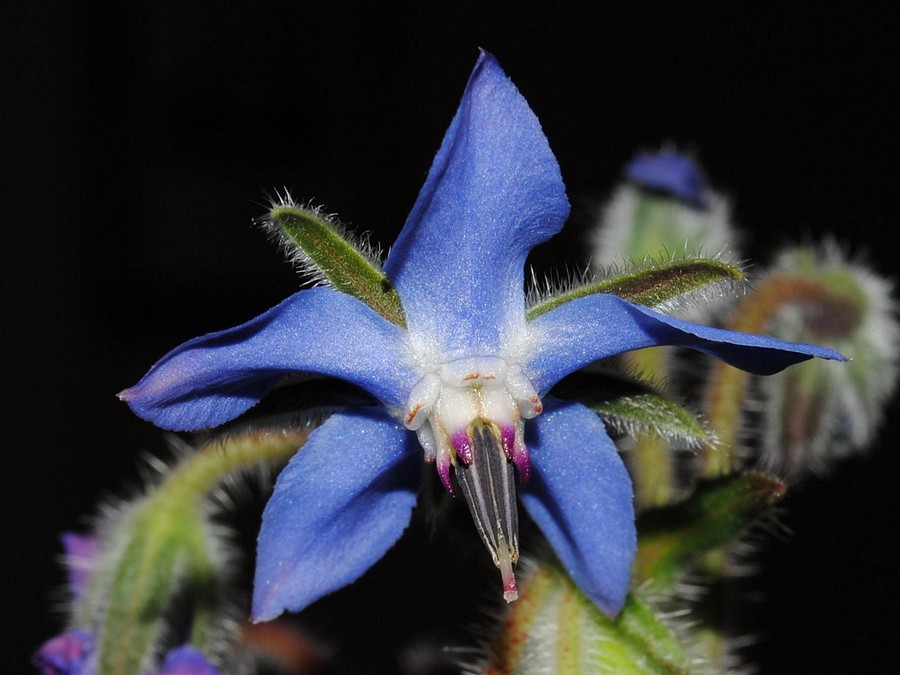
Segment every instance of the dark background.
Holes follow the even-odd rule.
[[[273,189],[288,187],[299,200],[312,199],[387,246],[400,229],[458,101],[479,46],[493,51],[540,118],[559,161],[574,207],[568,251],[634,151],[670,140],[695,151],[717,187],[733,198],[735,218],[749,240],[744,252],[761,263],[775,245],[833,233],[890,278],[897,273],[896,72],[887,65],[894,47],[883,37],[892,20],[860,9],[762,12],[745,8],[688,10],[678,5],[519,7],[510,4],[435,10],[427,3],[252,3],[85,2],[8,5],[3,23],[4,265],[5,459],[7,616],[20,628],[4,672],[27,672],[27,654],[61,626],[50,607],[63,577],[56,563],[58,532],[80,527],[99,498],[138,482],[139,455],[163,449],[162,437],[115,399],[115,393],[136,381],[157,357],[189,337],[245,321],[298,288],[295,274],[252,222]],[[766,548],[757,587],[768,600],[757,609],[761,642],[749,652],[765,673],[880,672],[898,660],[897,411],[892,405],[883,432],[867,458],[848,460],[830,480],[814,480],[790,496],[783,521],[795,534]],[[372,622],[403,623],[399,605],[369,607]],[[437,613],[455,602],[439,578],[430,584]]]

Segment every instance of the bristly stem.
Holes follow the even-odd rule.
[[[192,637],[199,647],[205,647],[221,622],[218,610],[228,604],[222,596],[225,586],[221,564],[211,543],[213,536],[205,502],[210,491],[227,476],[235,472],[269,463],[285,461],[295,453],[308,435],[308,428],[282,431],[261,431],[216,439],[180,462],[157,488],[141,499],[129,505],[109,539],[116,544],[104,553],[89,595],[76,611],[75,621],[79,625],[99,627],[97,652],[98,675],[129,675],[145,667],[155,650],[156,643],[165,635],[166,615],[174,594],[185,587],[195,606]]]

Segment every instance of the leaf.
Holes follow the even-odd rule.
[[[688,500],[673,506],[645,511],[638,520],[638,550],[632,574],[635,584],[650,583],[655,590],[667,590],[676,582],[692,563],[707,553],[732,542],[784,495],[787,486],[776,478],[760,472],[744,472],[701,482]]]

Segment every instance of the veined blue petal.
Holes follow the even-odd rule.
[[[164,428],[186,430],[216,426],[236,417],[258,402],[286,373],[309,372],[340,377],[362,387],[388,406],[403,405],[417,377],[404,363],[404,331],[387,321],[359,300],[327,288],[314,288],[298,292],[258,317],[240,326],[190,340],[163,357],[138,384],[120,394],[136,414]]]
[[[483,51],[468,82],[462,101],[432,165],[423,188],[383,268],[400,293],[411,332],[428,336],[451,358],[480,353],[497,353],[501,345],[524,326],[524,264],[528,251],[560,230],[570,210],[559,168],[534,113],[491,55]]]
[[[417,495],[422,454],[415,446],[415,437],[379,408],[356,408],[332,416],[315,431],[278,477],[273,495],[266,505],[258,542],[252,617],[257,621],[272,619],[285,611],[298,611],[325,595],[354,581],[379,560],[400,536],[409,522]]]
[[[606,613],[614,616],[621,608],[628,592],[631,567],[636,549],[636,539],[631,480],[615,446],[598,416],[580,404],[551,401],[547,410],[527,427],[526,442],[529,449],[533,470],[531,481],[521,493],[521,500],[530,515],[544,533],[566,571],[585,594]]]
[[[764,336],[719,329],[676,319],[628,302],[615,296],[598,294],[570,301],[538,317],[528,324],[529,336],[533,349],[523,370],[540,394],[544,394],[564,376],[596,360],[645,347],[665,345],[687,347],[708,354],[749,372],[764,375],[773,374],[793,364],[815,357],[843,361],[847,359],[834,350],[818,346],[784,341]]]

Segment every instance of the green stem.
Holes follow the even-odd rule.
[[[197,611],[193,637],[201,648],[212,633],[217,608],[221,603],[220,592],[222,573],[212,555],[207,512],[204,501],[209,492],[229,474],[266,463],[286,461],[304,441],[309,429],[278,432],[259,432],[215,440],[177,465],[157,489],[133,505],[131,512],[124,516],[112,539],[111,559],[104,561],[94,583],[110,585],[92,596],[107,600],[83,609],[83,626],[99,625],[98,675],[130,675],[145,669],[162,634],[166,613],[174,592],[186,581]]]
[[[635,505],[638,510],[665,505],[670,502],[674,494],[674,466],[669,443],[659,434],[643,432],[637,436],[631,458],[635,483]],[[667,362],[667,350],[660,348],[652,348],[626,354],[625,358],[628,365],[642,374],[661,381],[665,377]]]

